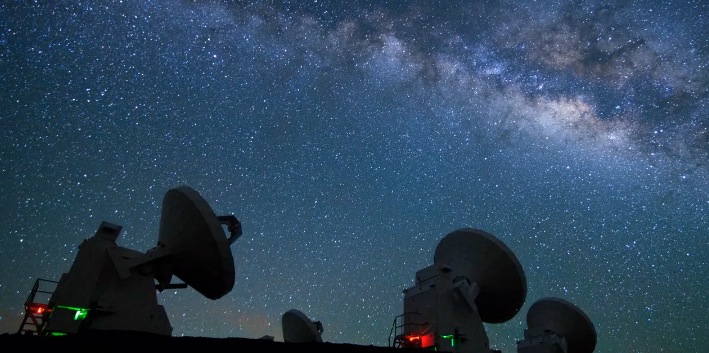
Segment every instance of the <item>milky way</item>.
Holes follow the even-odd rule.
[[[621,3],[542,1],[320,3],[126,0],[61,3],[6,1],[0,4],[0,197],[0,332],[16,332],[23,317],[23,304],[36,278],[56,279],[71,266],[81,241],[93,235],[102,220],[124,226],[118,245],[145,252],[156,244],[162,197],[173,186],[188,185],[199,191],[218,214],[235,214],[243,224],[243,236],[232,245],[237,283],[227,296],[213,302],[190,288],[159,293],[176,335],[257,338],[268,334],[282,340],[280,316],[294,307],[323,323],[325,341],[386,346],[394,317],[403,313],[403,289],[413,285],[415,272],[431,264],[436,244],[446,233],[462,227],[480,228],[494,234],[516,254],[528,278],[526,305],[510,322],[486,325],[491,346],[509,353],[523,337],[526,309],[537,299],[554,295],[574,303],[588,314],[598,332],[597,352],[697,352],[709,349],[706,320],[709,213],[709,6],[698,0],[664,4],[647,1]]]

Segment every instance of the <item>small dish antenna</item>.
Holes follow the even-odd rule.
[[[508,321],[518,313],[526,298],[527,286],[525,274],[517,258],[506,245],[490,233],[475,228],[461,228],[448,234],[440,241],[435,250],[433,265],[420,270],[416,274],[416,285],[404,290],[404,314],[395,319],[393,329],[395,347],[432,348],[441,351],[452,351],[466,353],[491,352],[483,323],[500,323]]]
[[[170,289],[191,287],[206,297],[213,300],[221,298],[232,290],[235,282],[235,268],[230,246],[242,233],[240,223],[233,215],[217,216],[198,192],[187,186],[180,186],[167,191],[163,199],[158,240],[157,246],[144,253],[117,246],[116,241],[123,227],[107,222],[102,222],[94,236],[82,242],[69,272],[63,274],[49,300],[47,315],[37,330],[37,334],[71,334],[89,330],[139,331],[171,336],[172,330],[163,306],[157,304],[157,292]],[[185,283],[172,283],[173,275]],[[225,232],[223,227],[227,228],[229,237]]]
[[[321,337],[323,330],[322,325],[320,321],[312,321],[302,312],[296,309],[290,309],[282,315],[282,326],[284,342],[302,343],[323,342]]]
[[[594,325],[586,314],[575,305],[561,298],[547,297],[537,301],[529,308],[526,319],[528,327],[525,331],[525,340],[517,343],[517,353],[528,353],[552,351],[566,353],[591,353],[595,350],[597,335]]]

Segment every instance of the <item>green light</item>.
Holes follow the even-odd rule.
[[[79,321],[84,319],[87,317],[89,309],[75,307],[65,306],[59,306],[58,304],[57,308],[61,308],[75,311],[74,320]]]
[[[51,332],[50,335],[53,336],[65,336],[68,334],[61,332]]]
[[[74,318],[74,320],[79,321],[85,319],[88,313],[88,309],[82,309],[84,310],[80,310],[76,311]]]
[[[455,340],[454,335],[441,335],[442,338],[446,339],[450,339],[451,341],[451,347],[455,347]]]

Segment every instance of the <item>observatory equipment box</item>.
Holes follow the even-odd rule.
[[[167,191],[163,198],[158,241],[156,246],[144,253],[119,246],[115,243],[123,227],[103,221],[94,236],[83,241],[68,273],[63,273],[47,303],[36,303],[37,284],[25,304],[25,319],[20,328],[21,333],[43,335],[72,334],[94,330],[135,331],[171,336],[172,329],[163,306],[158,304],[157,293],[166,289],[191,287],[212,301],[221,298],[232,290],[235,282],[235,268],[230,246],[242,234],[240,222],[233,215],[217,216],[198,192],[187,186],[181,186]],[[181,279],[185,283],[171,283],[173,275]],[[228,238],[225,232],[224,225],[230,233]]]

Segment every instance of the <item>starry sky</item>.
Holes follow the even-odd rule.
[[[236,270],[235,289],[218,300],[209,300],[190,288],[158,293],[177,335],[282,339],[280,316],[292,307],[323,323],[325,342],[387,346],[394,317],[403,312],[403,290],[413,285],[416,271],[432,264],[436,245],[447,233],[462,227],[480,228],[496,236],[515,253],[529,283],[526,301],[517,316],[502,324],[485,324],[492,347],[511,353],[522,338],[527,310],[535,300],[552,295],[573,302],[589,316],[599,334],[596,352],[697,352],[709,349],[707,306],[709,250],[709,5],[699,0],[677,1],[311,1],[101,0],[97,1],[2,1],[0,12],[0,332],[16,332],[23,316],[23,304],[36,278],[57,280],[72,264],[81,241],[93,235],[102,220],[122,225],[118,245],[145,252],[157,244],[162,197],[168,189],[185,184],[200,192],[218,215],[234,214],[243,224],[243,235],[231,246]]]

